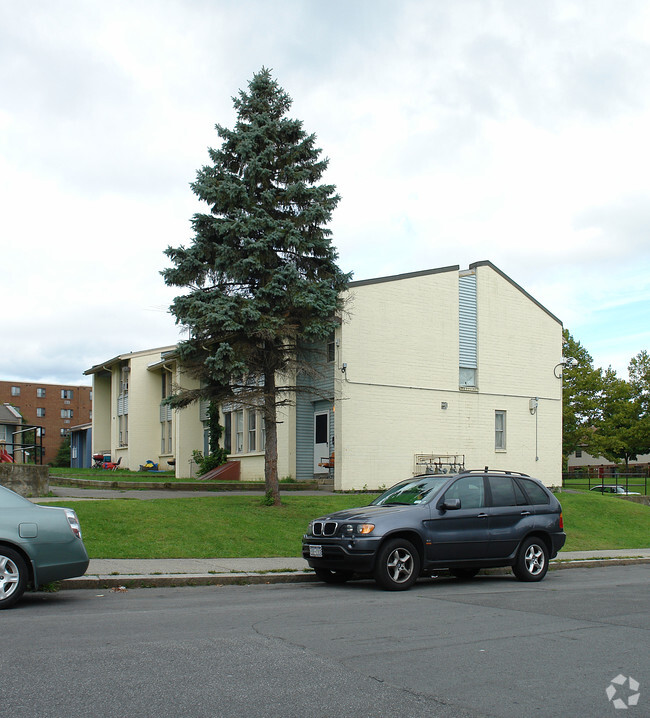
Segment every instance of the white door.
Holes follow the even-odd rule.
[[[319,466],[319,463],[323,463],[327,462],[330,453],[329,448],[329,411],[319,412],[314,414],[314,473],[328,473],[328,467]]]

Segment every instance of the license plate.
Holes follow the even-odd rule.
[[[310,557],[322,558],[323,554],[322,546],[318,545],[310,545],[309,549],[309,553]]]

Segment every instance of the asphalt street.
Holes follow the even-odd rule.
[[[540,584],[523,584],[508,576],[481,576],[466,582],[449,579],[422,580],[410,592],[386,593],[367,580],[334,587],[318,583],[99,590],[66,590],[50,594],[27,594],[18,606],[1,614],[5,640],[0,698],[6,716],[52,718],[152,716],[278,718],[402,718],[555,717],[650,716],[650,568],[649,564],[552,571]],[[624,711],[614,708],[614,701],[635,702],[629,678],[639,683],[637,703]]]

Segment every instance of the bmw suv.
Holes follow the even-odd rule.
[[[390,590],[406,590],[418,579],[440,569],[447,569],[458,578],[472,578],[481,568],[510,566],[518,580],[534,582],[542,580],[546,574],[550,559],[555,557],[566,541],[560,502],[541,482],[525,474],[508,471],[486,471],[467,471],[454,475],[421,475],[400,482],[383,493],[367,506],[339,511],[312,521],[302,541],[303,556],[321,580],[330,583],[342,583],[355,576],[372,576],[381,587]]]

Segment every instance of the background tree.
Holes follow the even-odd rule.
[[[602,415],[595,432],[595,443],[596,455],[601,455],[613,462],[624,461],[627,469],[630,460],[636,459],[637,455],[650,452],[650,432],[648,432],[647,420],[643,417],[640,403],[635,393],[632,383],[619,378],[611,367],[604,374],[604,389],[602,403]]]
[[[64,467],[69,468],[71,464],[71,438],[68,433],[63,439],[59,448],[56,456],[52,464],[55,467]]]
[[[650,382],[650,360],[645,349],[631,360],[628,367],[629,381],[621,380],[611,367],[603,374],[604,388],[602,402],[602,415],[595,432],[596,447],[601,455],[614,462],[624,461],[627,470],[630,460],[634,460],[641,454],[650,453],[650,414],[648,410]]]
[[[594,368],[592,358],[588,351],[565,329],[563,333],[563,356],[576,358],[577,365],[564,367],[562,371],[563,377],[563,466],[567,465],[568,456],[580,448],[595,456],[595,445],[594,430],[601,417],[601,407],[603,387],[602,370]]]
[[[318,183],[327,168],[328,159],[320,159],[321,150],[315,147],[315,136],[306,134],[301,121],[285,117],[293,101],[271,76],[270,70],[263,68],[233,101],[238,116],[234,129],[215,126],[223,142],[220,149],[209,149],[211,164],[200,169],[191,190],[209,206],[209,214],[195,213],[192,222],[194,237],[190,247],[167,248],[166,253],[174,266],[161,272],[167,285],[188,288],[187,294],[176,297],[170,309],[179,324],[190,328],[190,338],[179,345],[179,361],[191,375],[202,380],[201,389],[176,393],[171,402],[178,407],[200,399],[216,402],[231,401],[241,406],[261,406],[266,428],[265,481],[268,500],[279,504],[277,464],[277,407],[286,402],[297,387],[293,380],[300,358],[301,344],[323,342],[337,326],[342,293],[350,278],[338,268],[327,225],[339,200],[333,185]]]

